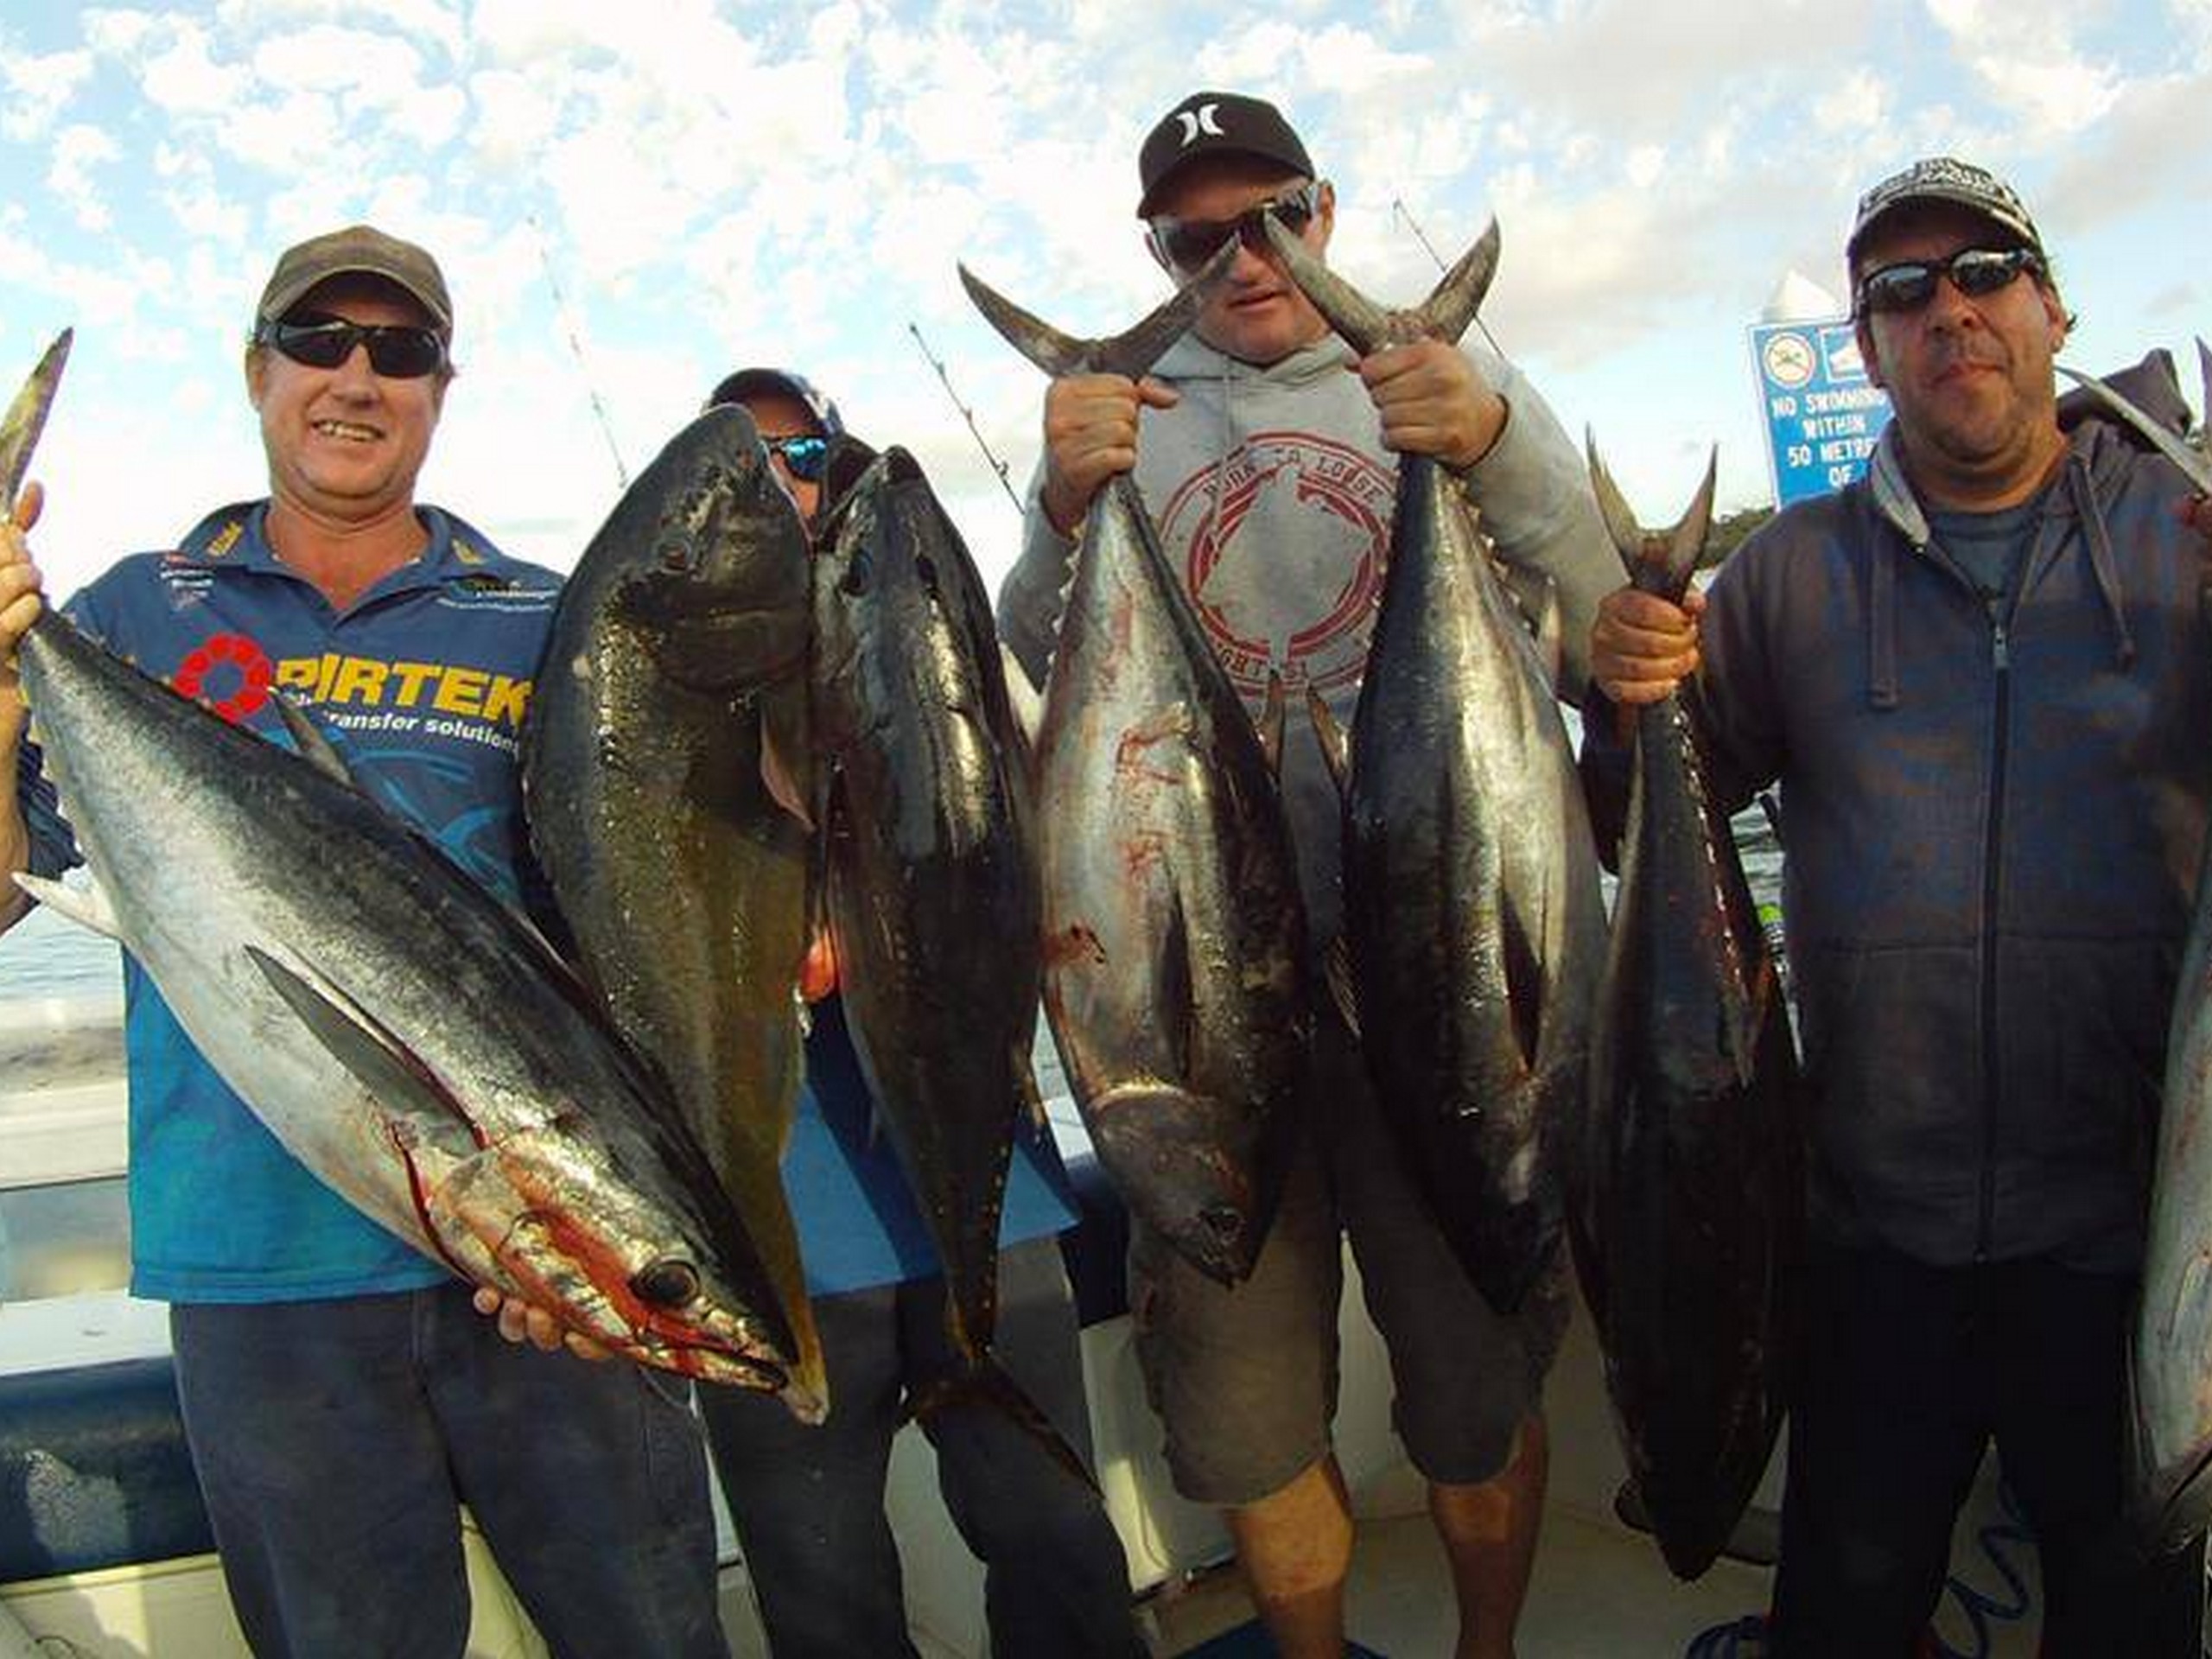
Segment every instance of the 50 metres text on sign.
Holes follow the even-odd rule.
[[[1770,470],[1777,508],[1840,488],[1860,477],[1891,412],[1887,397],[1869,380],[1848,317],[1758,324],[1749,331],[1767,430]]]

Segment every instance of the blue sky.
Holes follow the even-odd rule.
[[[222,1],[156,10],[10,6],[0,28],[0,378],[10,388],[55,329],[74,323],[78,349],[38,466],[53,499],[35,546],[61,593],[124,550],[167,543],[209,506],[262,493],[263,467],[238,365],[252,301],[277,250],[297,238],[365,216],[432,247],[453,283],[461,368],[423,487],[524,556],[569,565],[615,497],[615,450],[634,473],[727,368],[753,360],[800,366],[833,391],[862,435],[916,451],[994,581],[1014,554],[1016,518],[908,329],[918,325],[1019,482],[1036,458],[1040,378],[969,312],[953,268],[963,258],[1016,300],[1078,334],[1122,327],[1161,293],[1132,218],[1135,146],[1159,111],[1200,85],[1260,92],[1283,105],[1340,197],[1334,264],[1378,298],[1417,299],[1435,275],[1405,215],[1449,258],[1496,213],[1505,251],[1484,320],[1577,434],[1590,423],[1644,518],[1672,518],[1719,442],[1724,505],[1763,500],[1768,484],[1745,329],[1789,270],[1840,290],[1840,246],[1857,191],[1916,156],[1950,150],[1998,168],[2027,195],[2082,321],[2072,360],[2106,368],[2212,331],[2212,0],[1936,0],[1936,3],[1367,3],[1215,9],[1144,3],[745,6],[680,0]]]

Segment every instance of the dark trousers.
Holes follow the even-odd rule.
[[[2139,1552],[2122,1516],[2126,1496],[2125,1361],[2136,1283],[2129,1277],[2081,1273],[2036,1260],[1937,1269],[1889,1253],[1815,1251],[1805,1274],[1806,1363],[1791,1420],[1781,1564],[1776,1588],[1772,1653],[1790,1659],[1910,1659],[1942,1592],[1955,1518],[1993,1437],[2007,1480],[2037,1541],[2045,1597],[2044,1659],[2196,1659],[2202,1593],[2202,1547],[2153,1559]]]
[[[712,1455],[740,1538],[774,1659],[906,1659],[916,1653],[908,1637],[899,1561],[882,1504],[889,1454],[906,1402],[958,1368],[944,1331],[944,1281],[935,1277],[817,1299],[814,1306],[830,1373],[830,1415],[817,1428],[800,1425],[771,1399],[710,1385],[699,1391]],[[1135,1625],[1125,1554],[1097,1497],[991,1402],[964,1399],[925,1415],[922,1425],[936,1451],[940,1486],[956,1528],[985,1567],[987,1614],[995,1659],[1141,1659],[1147,1649]],[[997,1353],[1001,1362],[1086,1461],[1090,1447],[1076,1321],[1056,1242],[1047,1237],[1009,1248],[1001,1255]]]
[[[170,1313],[178,1383],[188,1440],[238,1618],[258,1659],[443,1659],[463,1653],[470,1613],[457,1510],[465,1503],[552,1654],[569,1659],[618,1655],[728,1659],[716,1615],[715,1539],[698,1427],[683,1402],[684,1384],[623,1361],[595,1363],[506,1344],[458,1283],[415,1293],[259,1306],[176,1305]]]

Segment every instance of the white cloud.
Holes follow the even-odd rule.
[[[92,54],[82,49],[42,54],[18,53],[0,45],[0,136],[18,143],[33,141],[47,133],[81,92],[94,68]]]
[[[63,201],[78,225],[87,231],[105,231],[110,223],[110,213],[94,176],[98,168],[118,159],[123,152],[113,138],[100,127],[77,123],[62,128],[54,137],[47,181],[48,188]]]

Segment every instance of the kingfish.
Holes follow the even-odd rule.
[[[1588,1128],[1576,1169],[1574,1253],[1605,1358],[1606,1385],[1624,1456],[1669,1567],[1684,1580],[1699,1577],[1723,1548],[1761,1478],[1783,1414],[1796,1331],[1783,1285],[1802,1232],[1803,1184],[1798,1071],[1784,998],[1726,813],[1712,791],[1694,705],[1680,693],[1637,709],[1629,810],[1591,1066]],[[1711,467],[1686,514],[1670,531],[1654,534],[1639,526],[1592,447],[1590,466],[1599,506],[1637,590],[1681,603],[1709,532],[1715,476]]]
[[[1563,1166],[1573,1124],[1580,1120],[1605,923],[1595,853],[1572,753],[1553,690],[1557,671],[1541,658],[1460,488],[1431,456],[1400,456],[1388,570],[1348,743],[1308,700],[1344,791],[1343,863],[1349,993],[1379,1099],[1433,1215],[1465,1272],[1496,1310],[1511,1313],[1557,1261],[1564,1219]],[[1494,223],[1416,312],[1385,312],[1319,264],[1296,238],[1270,219],[1266,229],[1290,276],[1359,355],[1426,337],[1455,342],[1474,316],[1496,269],[1500,238]]]
[[[807,723],[810,571],[807,533],[741,408],[710,410],[673,438],[619,501],[564,587],[523,734],[522,766],[531,841],[573,938],[582,969],[633,1046],[658,1069],[757,1242],[795,1345],[785,1404],[810,1421],[827,1409],[826,1379],[779,1166],[797,1107],[804,1039],[797,986],[811,925],[812,779]]]
[[[1128,1206],[1197,1268],[1225,1285],[1248,1277],[1268,1229],[1299,1135],[1313,1025],[1304,910],[1274,764],[1167,563],[1135,484],[1125,474],[1110,480],[1090,506],[1052,657],[1034,757],[1046,1010],[1059,1054],[1102,1165]],[[1046,372],[1139,375],[1186,329],[1235,254],[1230,244],[1195,279],[1129,332],[1104,342],[1072,340],[1007,302],[963,269],[968,291],[995,328]]]
[[[148,971],[194,1045],[292,1154],[358,1209],[462,1277],[549,1310],[570,1328],[645,1364],[760,1389],[783,1387],[793,1346],[746,1229],[668,1096],[542,939],[425,839],[356,788],[306,716],[283,705],[288,728],[312,760],[242,731],[114,658],[58,613],[46,613],[22,640],[18,660],[47,764],[98,887],[90,892],[19,874],[16,881],[49,906],[117,939]]]

